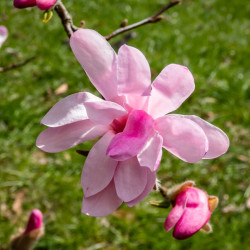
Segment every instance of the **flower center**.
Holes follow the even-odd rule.
[[[123,131],[125,127],[128,117],[128,113],[127,115],[121,117],[113,120],[113,123],[112,121],[111,126],[116,133],[119,133]]]

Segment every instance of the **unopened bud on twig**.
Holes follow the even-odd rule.
[[[164,226],[167,232],[174,228],[173,232],[173,236],[177,239],[183,240],[190,237],[194,234],[200,230],[204,232],[208,233],[212,231],[212,227],[208,222],[210,218],[212,213],[218,204],[218,198],[215,196],[209,196],[205,191],[195,187],[193,181],[186,181],[186,182],[179,184],[168,190],[167,196],[169,197],[170,201],[173,205],[173,208],[167,217]]]
[[[120,25],[120,28],[126,27],[128,24],[128,19],[124,19]]]
[[[20,235],[14,237],[14,238],[11,242],[11,249],[14,250],[29,250],[33,248],[36,243],[41,237],[44,233],[43,220],[43,216],[40,210],[36,209],[34,209],[31,213],[24,232]]]
[[[160,16],[157,16],[150,21],[153,23],[155,23],[162,20],[164,18],[161,14]]]
[[[84,28],[86,23],[85,22],[84,20],[81,20],[80,24],[80,28]]]

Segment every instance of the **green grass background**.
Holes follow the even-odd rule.
[[[248,160],[249,152],[249,108],[249,96],[250,74],[249,68],[250,6],[248,0],[205,0],[190,0],[165,12],[163,21],[135,29],[136,37],[127,43],[143,51],[150,64],[153,78],[168,64],[173,63],[183,64],[188,67],[194,75],[196,86],[195,91],[176,113],[198,115],[224,130],[229,136],[231,144],[228,152],[219,158],[212,160],[204,160],[195,164],[184,163],[165,150],[158,175],[164,186],[169,187],[174,184],[190,179],[195,180],[199,187],[220,198],[220,203],[211,218],[213,234],[198,233],[189,239],[179,242],[163,229],[164,221],[170,210],[149,207],[148,200],[159,200],[161,195],[154,193],[132,209],[124,205],[117,212],[103,218],[94,218],[81,214],[82,190],[80,184],[80,177],[85,158],[77,154],[74,149],[55,154],[45,154],[35,147],[36,136],[44,129],[40,124],[40,120],[53,105],[65,96],[80,91],[90,91],[97,94],[65,41],[67,37],[57,15],[46,25],[41,22],[41,11],[35,8],[20,10],[14,9],[10,0],[0,1],[0,25],[6,25],[9,31],[9,38],[0,50],[0,66],[6,66],[36,55],[36,59],[23,67],[0,74],[0,239],[0,248],[6,249],[11,236],[22,228],[30,210],[37,207],[45,213],[46,233],[35,249],[172,249],[250,249],[249,228],[249,215],[250,197]],[[65,0],[64,3],[72,15],[77,26],[83,18],[86,22],[86,27],[94,29],[104,35],[111,33],[126,18],[132,23],[150,15],[162,7],[166,2],[162,0],[143,0],[139,1],[125,0],[97,0],[93,1]],[[62,83],[67,83],[69,88],[66,93],[57,96],[54,92]],[[19,214],[13,210],[13,205],[22,192],[21,207],[23,212]],[[77,146],[78,149],[90,149],[93,143],[87,143]],[[118,36],[111,44],[119,40],[123,36]]]

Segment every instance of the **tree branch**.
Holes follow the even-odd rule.
[[[180,0],[169,0],[171,1],[160,10],[151,16],[143,20],[125,27],[122,27],[116,30],[109,35],[104,37],[107,39],[105,40],[109,40],[114,37],[120,34],[125,32],[139,27],[146,24],[151,23],[155,23],[161,20],[162,20],[161,14],[170,8],[180,3],[182,1]]]
[[[3,72],[17,68],[25,65],[36,58],[38,56],[34,56],[30,58],[29,58],[26,60],[22,62],[9,65],[5,67],[0,67],[0,73]]]
[[[162,18],[161,14],[172,7],[180,3],[182,1],[180,0],[170,0],[170,2],[157,12],[151,16],[140,21],[136,23],[132,24],[128,26],[122,27],[116,30],[109,35],[104,37],[107,39],[105,40],[109,40],[116,36],[128,31],[139,27],[143,25],[151,23],[155,23],[161,20],[162,20]],[[57,13],[60,18],[66,32],[69,38],[78,28],[73,23],[72,17],[71,16],[64,5],[61,1],[58,1],[55,6],[54,9]]]
[[[55,8],[54,8],[60,18],[66,32],[69,38],[78,28],[75,25],[74,27],[73,21],[71,16],[68,12],[66,8],[62,2],[60,0],[55,6]]]

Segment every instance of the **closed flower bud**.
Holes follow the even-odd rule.
[[[31,7],[36,6],[40,9],[43,10],[47,10],[51,8],[56,2],[58,0],[14,0],[14,7],[22,9],[23,8]]]
[[[43,220],[43,216],[40,210],[36,209],[34,209],[31,213],[25,229],[23,233],[22,234],[15,237],[14,238],[11,243],[11,249],[14,250],[28,250],[33,248],[36,243],[41,237],[44,233]]]
[[[201,229],[206,232],[210,232],[212,229],[210,224],[208,224],[211,214],[216,207],[218,203],[218,198],[214,196],[208,196],[206,192],[200,189],[192,187],[192,182],[188,181],[178,186],[173,189],[171,194],[172,202],[174,206],[172,210],[166,219],[164,228],[168,231],[174,228],[173,234],[174,238],[179,239],[184,239],[188,238],[197,232]]]

